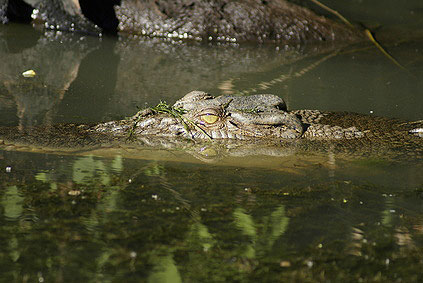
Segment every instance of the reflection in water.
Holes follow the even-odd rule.
[[[137,152],[137,148],[121,148],[119,152],[106,151],[106,157],[38,154],[0,151],[0,239],[0,275],[4,281],[43,281],[117,282],[130,280],[155,282],[292,281],[421,281],[423,174],[421,164],[373,160],[340,160],[329,150],[329,156],[296,156],[295,152],[288,152],[269,158],[258,156],[211,161],[219,153],[211,148],[199,159],[168,151]],[[273,47],[181,45],[154,40],[127,40],[87,38],[69,34],[27,32],[23,26],[11,25],[0,29],[0,124],[24,126],[62,122],[91,122],[130,115],[140,106],[166,100],[171,103],[194,88],[214,92],[252,93],[264,91],[278,94],[285,98],[291,108],[313,108],[367,112],[421,120],[421,81],[415,79],[422,74],[421,41],[416,40],[387,48],[415,77],[402,72],[368,46],[331,53],[313,46],[288,50],[277,50]],[[36,69],[36,77],[26,79],[20,74],[27,69]],[[14,33],[25,36],[13,39]]]
[[[51,37],[40,37],[34,46],[22,46],[17,53],[11,53],[10,48],[12,45],[8,42],[14,42],[14,37],[5,37],[7,43],[4,47],[0,49],[0,56],[2,60],[0,75],[0,82],[3,88],[6,92],[1,94],[3,99],[12,99],[16,103],[17,113],[20,126],[30,126],[34,124],[51,124],[51,120],[70,85],[77,75],[81,60],[90,50],[74,36],[62,36],[58,33]],[[26,78],[21,73],[30,69],[36,70],[36,77]]]
[[[20,125],[45,124],[61,122],[93,122],[132,115],[140,107],[157,104],[161,100],[172,103],[190,91],[196,89],[209,91],[216,95],[223,93],[250,94],[267,92],[279,95],[287,101],[289,108],[295,109],[302,108],[328,110],[346,110],[416,120],[421,118],[421,98],[418,94],[422,82],[416,79],[422,72],[420,40],[416,39],[394,46],[387,45],[387,49],[409,70],[412,75],[397,68],[372,46],[356,46],[349,49],[333,51],[330,45],[307,46],[277,50],[272,46],[249,46],[182,44],[154,39],[118,39],[106,37],[101,39],[80,37],[79,35],[48,32],[41,35],[29,27],[13,25],[0,27],[2,67],[0,76],[1,102],[0,123],[10,125],[14,106]],[[25,78],[20,75],[28,69],[34,69],[38,75],[33,78]],[[13,33],[28,35],[21,38],[14,38]]]
[[[75,162],[73,164],[73,177],[72,179],[75,183],[82,184],[95,178],[100,180],[103,185],[108,185],[110,182],[110,178],[102,161],[94,160],[92,156],[87,156],[89,157],[84,157],[80,158]]]
[[[152,283],[157,282],[176,283],[183,282],[179,273],[176,265],[171,255],[164,256],[160,256],[151,258],[153,265],[154,266],[148,278],[148,282]]]
[[[293,72],[292,68],[289,73],[284,73],[278,77],[272,79],[268,81],[259,82],[258,85],[251,88],[239,91],[235,91],[234,88],[233,79],[229,80],[229,85],[224,81],[222,90],[227,94],[231,94],[250,95],[257,93],[262,93],[274,86],[278,84],[282,84],[300,77],[311,71],[317,67],[321,64],[338,54],[338,51],[335,51],[327,55],[307,66],[306,66],[300,70]]]
[[[114,53],[115,41],[109,38],[105,38],[98,48],[92,51],[80,61],[80,65],[77,76],[68,89],[65,96],[56,110],[66,117],[72,117],[64,120],[67,122],[89,122],[110,119],[109,117],[98,116],[108,110],[111,98],[115,91],[117,76],[117,70],[119,62],[119,55]],[[62,122],[62,119],[56,119],[55,123]]]
[[[320,54],[332,49],[332,45],[322,45],[309,47],[293,48],[278,52],[271,46],[258,48],[250,46],[241,47],[229,45],[217,46],[204,46],[197,44],[182,45],[158,40],[129,40],[117,42],[115,38],[104,37],[101,42],[95,38],[80,37],[76,34],[69,34],[58,32],[47,32],[41,35],[27,27],[16,25],[8,27],[1,26],[0,37],[5,43],[4,48],[0,49],[0,56],[5,58],[0,78],[1,86],[6,89],[8,94],[2,94],[2,99],[12,99],[17,105],[17,113],[20,125],[25,126],[36,124],[50,124],[52,116],[56,116],[55,122],[67,121],[78,122],[91,122],[114,117],[119,113],[132,114],[136,109],[135,105],[142,106],[146,103],[155,104],[160,100],[174,101],[193,89],[212,90],[230,77],[237,77],[245,73],[263,72],[281,65],[289,64],[307,56]],[[32,78],[25,78],[20,75],[29,68],[35,70],[37,75]],[[22,32],[31,35],[24,38],[15,38],[11,32]]]
[[[20,194],[18,188],[15,186],[10,186],[5,189],[4,194],[2,200],[2,206],[4,210],[3,212],[5,218],[12,221],[14,220],[18,220],[22,213],[23,209],[23,198]]]
[[[254,280],[258,277],[267,282],[281,279],[308,278],[317,281],[343,279],[369,281],[398,278],[408,281],[418,279],[419,260],[422,249],[421,215],[422,199],[412,180],[399,186],[363,185],[379,182],[373,177],[362,181],[345,181],[348,174],[338,167],[335,175],[329,178],[326,168],[302,168],[307,179],[291,173],[269,169],[228,167],[126,159],[65,156],[60,157],[10,152],[0,160],[1,168],[8,164],[14,169],[10,172],[1,171],[1,233],[7,240],[0,250],[0,257],[2,278],[14,278],[20,280],[37,280],[41,276],[46,280],[76,280],[120,281],[129,276],[135,280],[170,282],[205,282]]]
[[[235,225],[243,234],[249,238],[251,242],[245,247],[243,252],[238,251],[239,254],[249,259],[255,259],[258,252],[261,257],[266,256],[271,250],[275,241],[279,239],[283,235],[287,228],[289,222],[289,218],[285,216],[285,207],[283,206],[278,207],[268,216],[263,217],[259,230],[258,224],[255,224],[251,215],[247,214],[243,208],[239,208],[235,209],[234,214]],[[257,234],[261,231],[261,235]]]

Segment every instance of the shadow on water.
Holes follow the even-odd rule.
[[[77,76],[70,85],[57,111],[66,117],[72,117],[71,122],[91,121],[97,121],[105,118],[98,115],[110,106],[110,99],[113,95],[115,91],[117,78],[117,70],[119,62],[119,55],[114,52],[116,42],[107,38],[97,48],[89,53],[81,60]]]
[[[258,281],[262,282],[295,281],[421,281],[423,227],[422,208],[423,177],[421,164],[375,160],[336,160],[330,156],[290,156],[271,157],[258,156],[212,161],[179,152],[135,152],[76,155],[17,152],[2,150],[0,154],[0,247],[1,278],[8,281],[114,281],[185,282]],[[119,118],[133,114],[137,108],[167,100],[169,104],[195,88],[214,93],[252,94],[263,92],[278,94],[286,100],[290,108],[316,108],[324,110],[345,110],[414,120],[421,119],[423,59],[421,38],[386,46],[413,75],[403,72],[368,45],[333,51],[329,46],[288,48],[218,45],[213,46],[141,39],[94,38],[51,32],[40,33],[22,25],[0,26],[0,126],[50,125],[60,122],[79,122],[88,123]],[[21,74],[28,69],[36,70],[36,77],[25,78]]]

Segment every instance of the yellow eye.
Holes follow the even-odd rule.
[[[218,121],[219,117],[219,116],[211,114],[204,114],[199,117],[201,121],[202,121],[208,124],[212,124]]]

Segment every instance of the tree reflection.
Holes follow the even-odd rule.
[[[225,167],[185,163],[131,160],[132,159],[65,156],[45,159],[44,155],[16,153],[27,167],[32,161],[34,168],[12,165],[12,172],[1,172],[1,237],[4,244],[0,250],[2,278],[17,281],[32,281],[42,279],[49,281],[120,281],[130,279],[169,282],[243,281],[260,279],[265,281],[314,279],[314,281],[342,279],[347,280],[376,280],[398,278],[418,280],[419,258],[421,251],[421,198],[414,197],[419,193],[411,191],[398,194],[382,186],[361,185],[354,181],[338,181],[335,175],[327,178],[327,182],[311,183],[299,175],[270,169]],[[308,174],[310,179],[317,169],[313,168]],[[327,168],[322,168],[321,176],[327,175]],[[1,166],[6,161],[0,159]]]

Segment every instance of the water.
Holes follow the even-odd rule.
[[[2,282],[54,281],[105,282],[135,281],[163,282],[280,281],[418,281],[422,279],[423,225],[423,171],[421,165],[412,160],[399,162],[376,160],[335,160],[329,155],[265,157],[207,158],[186,152],[150,151],[100,151],[75,154],[1,151],[0,156],[0,220],[1,226],[0,271]],[[13,24],[0,27],[0,125],[24,127],[69,122],[88,123],[121,118],[132,114],[140,107],[157,104],[161,99],[171,103],[191,90],[200,89],[218,95],[223,93],[250,94],[266,92],[281,95],[291,109],[306,108],[354,112],[413,120],[422,119],[423,41],[416,34],[412,17],[406,27],[397,23],[407,12],[392,17],[387,11],[362,13],[366,4],[347,11],[348,16],[367,23],[372,19],[402,33],[407,40],[385,41],[386,48],[408,71],[398,68],[371,45],[361,45],[343,49],[337,53],[312,51],[314,47],[284,49],[276,46],[207,46],[135,39],[95,38],[56,33],[44,35],[28,26]],[[418,4],[410,1],[404,10],[419,14]],[[23,78],[20,73],[33,68],[37,75],[33,78]]]

